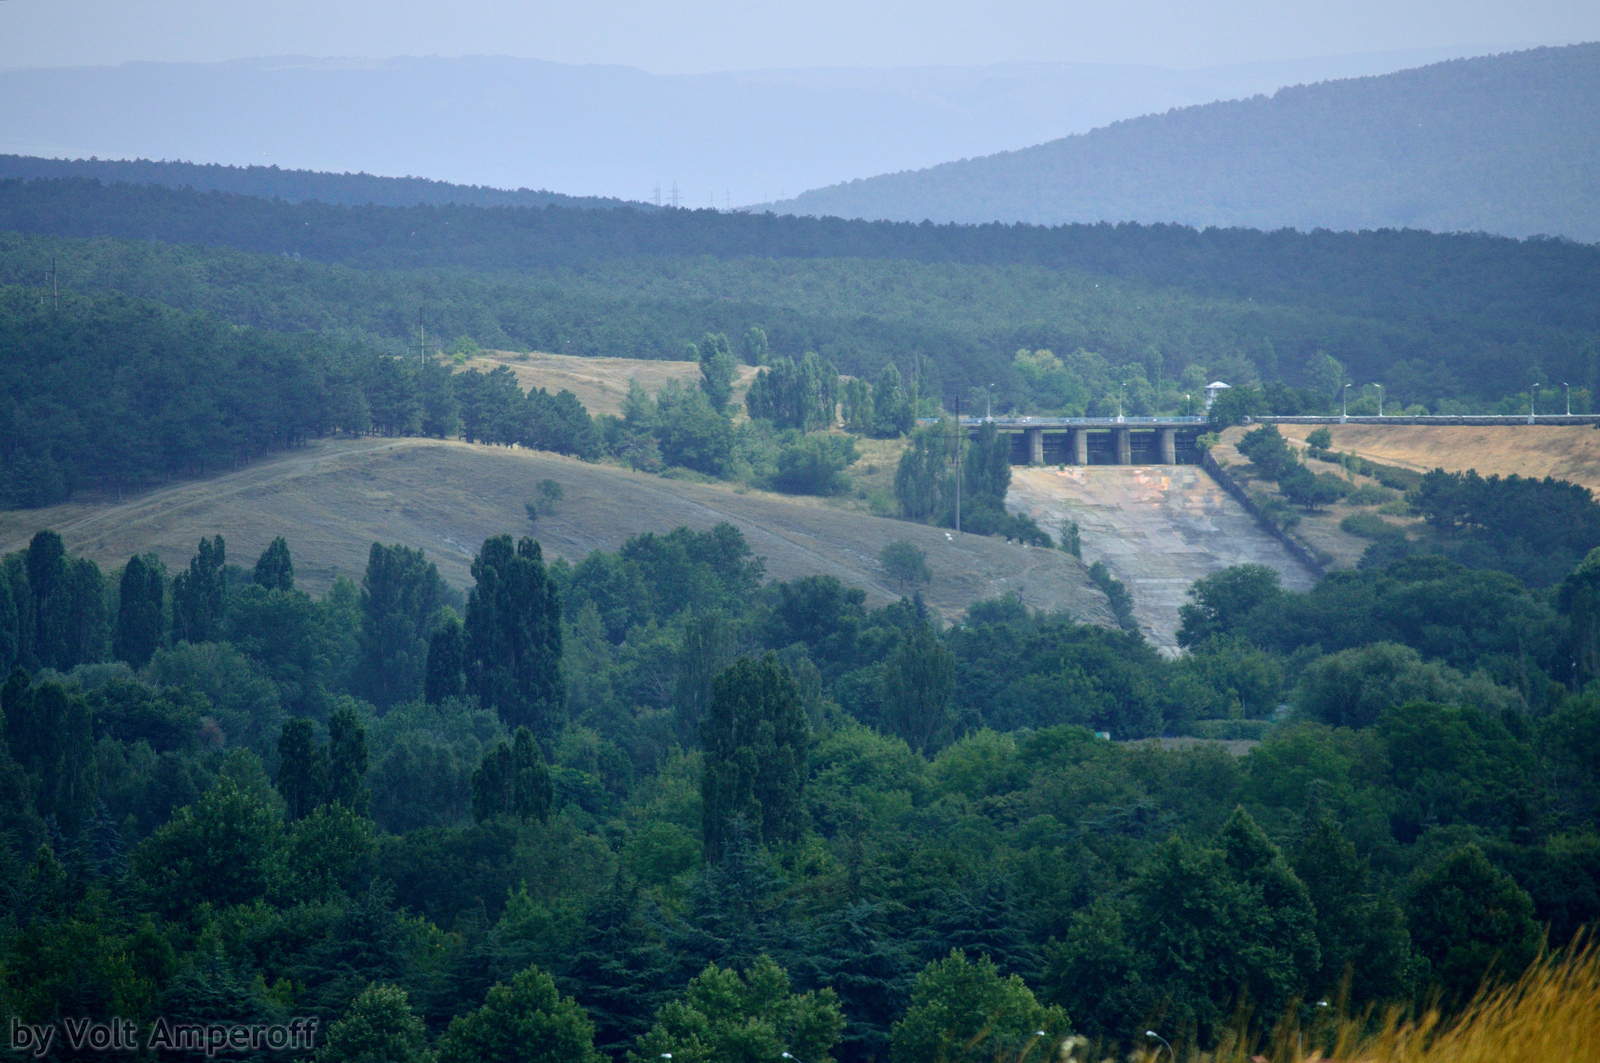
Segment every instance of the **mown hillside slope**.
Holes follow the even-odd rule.
[[[933,579],[921,590],[932,607],[953,617],[973,602],[1016,590],[1034,608],[1069,611],[1078,620],[1115,626],[1103,594],[1087,581],[1082,563],[1062,551],[1033,549],[971,534],[955,541],[940,529],[846,512],[757,492],[737,493],[729,487],[676,481],[536,451],[424,439],[365,438],[314,443],[226,474],[150,492],[120,503],[72,504],[0,513],[0,553],[25,547],[37,530],[55,528],[72,550],[112,568],[136,553],[155,552],[175,571],[182,568],[200,538],[221,532],[237,557],[254,557],[280,534],[294,543],[298,577],[307,588],[324,591],[340,574],[358,579],[373,541],[420,546],[450,584],[471,586],[471,562],[486,538],[509,531],[537,536],[548,553],[577,562],[593,550],[615,550],[633,535],[688,526],[703,531],[725,520],[739,527],[772,578],[786,580],[825,574],[866,590],[874,606],[895,600],[912,589],[888,577],[876,557],[892,541],[909,540],[926,552]],[[564,486],[561,504],[530,525],[523,505],[536,497],[535,484],[549,477]]]
[[[777,208],[804,214],[920,221],[1063,223],[1105,221],[1177,222],[1199,226],[1356,230],[1393,227],[1600,239],[1600,43],[1447,62],[1386,75],[1283,88],[1272,96],[1208,104],[1146,116],[1038,146],[812,190]]]

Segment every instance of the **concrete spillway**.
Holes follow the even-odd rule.
[[[1103,561],[1114,576],[1127,585],[1134,601],[1134,613],[1146,637],[1162,648],[1175,651],[1180,609],[1194,580],[1239,563],[1260,563],[1278,570],[1287,589],[1306,590],[1315,579],[1203,470],[1195,466],[1097,466],[1054,468],[1013,468],[1007,508],[1027,514],[1058,540],[1063,523],[1074,520],[1079,525],[1083,562]]]

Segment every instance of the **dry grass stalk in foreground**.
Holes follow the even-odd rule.
[[[1587,1063],[1600,1060],[1600,948],[1591,943],[1545,957],[1533,965],[1515,984],[1482,990],[1462,1012],[1447,1018],[1432,1009],[1418,1018],[1407,1018],[1405,1009],[1390,1010],[1375,1033],[1369,1016],[1338,1017],[1302,1028],[1290,1017],[1269,1038],[1271,1047],[1258,1056],[1243,1038],[1212,1053],[1197,1054],[1195,1063],[1246,1063],[1253,1058],[1278,1063],[1314,1063],[1320,1059],[1358,1063]],[[1139,1056],[1146,1063],[1154,1063],[1157,1053],[1145,1052]]]

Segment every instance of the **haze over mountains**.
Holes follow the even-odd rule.
[[[1383,73],[1464,53],[1435,49],[1184,70],[1139,66],[1021,63],[969,67],[767,70],[666,77],[622,66],[578,66],[503,57],[352,60],[281,58],[206,64],[154,63],[0,71],[0,152],[49,158],[162,159],[427,178],[508,189],[545,189],[582,197],[614,197],[670,201],[674,183],[687,207],[748,205],[839,182],[1025,147],[1151,112],[1273,91],[1286,84]]]
[[[1584,241],[1600,240],[1600,43],[1448,62],[1386,75],[1285,88],[1272,95],[1149,115],[1028,148],[814,190],[773,208],[807,214],[896,220],[1068,222],[1135,221],[1261,228],[1418,228],[1439,231],[1483,231],[1513,236],[1558,235]]]

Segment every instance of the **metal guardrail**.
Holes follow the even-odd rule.
[[[1034,417],[1029,418],[1009,417],[979,418],[961,417],[962,427],[979,427],[988,420],[1000,428],[1041,428],[1137,426],[1142,427],[1192,427],[1206,424],[1208,419],[1203,416],[1175,416],[1164,417],[1131,416],[1120,418],[1056,418]],[[920,418],[917,423],[926,425],[940,423],[938,418]]]
[[[1247,419],[1247,423],[1270,424],[1302,424],[1335,425],[1343,423],[1369,425],[1495,426],[1541,425],[1548,426],[1571,426],[1600,424],[1600,414],[1514,414],[1510,415],[1405,415],[1380,417],[1367,415],[1342,417],[1338,416],[1262,415]]]

